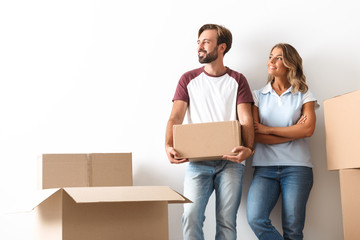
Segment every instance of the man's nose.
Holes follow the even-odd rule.
[[[198,45],[198,49],[197,47],[198,51],[203,50],[204,50],[203,46],[204,48],[204,44],[203,43],[199,43]]]

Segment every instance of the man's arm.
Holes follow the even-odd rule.
[[[170,163],[177,164],[181,163],[186,162],[189,160],[187,159],[175,159],[175,157],[179,155],[178,154],[173,147],[173,125],[178,124],[182,124],[183,121],[185,116],[186,111],[188,104],[187,102],[179,100],[174,100],[173,105],[170,117],[168,121],[166,129],[165,144],[165,148],[168,159],[169,159]]]
[[[252,104],[248,103],[241,103],[237,105],[237,108],[238,118],[241,125],[241,133],[244,144],[241,146],[236,147],[231,151],[238,154],[234,156],[228,155],[224,155],[223,158],[232,161],[240,163],[249,157],[250,157],[253,152],[254,136],[254,129],[252,111]]]

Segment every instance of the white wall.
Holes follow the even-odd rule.
[[[359,10],[355,1],[309,0],[197,1],[141,0],[133,1],[55,0],[5,1],[0,2],[0,112],[1,200],[3,212],[27,200],[27,196],[36,188],[36,156],[41,153],[98,152],[133,152],[133,172],[136,185],[167,185],[182,193],[185,165],[169,165],[164,150],[165,127],[172,105],[171,101],[179,77],[186,71],[200,66],[196,54],[197,29],[205,23],[216,23],[226,25],[233,33],[233,47],[225,58],[226,65],[244,74],[253,89],[263,86],[266,80],[266,63],[270,48],[278,42],[286,42],[295,46],[302,56],[309,85],[322,106],[317,112],[317,125],[315,133],[311,139],[311,150],[314,162],[315,183],[309,200],[304,239],[331,240],[343,239],[338,172],[327,172],[323,110],[323,100],[360,88]],[[1,214],[1,239],[31,239],[32,227],[30,214]],[[244,182],[243,197],[238,216],[238,238],[250,240],[256,239],[246,221],[245,211],[247,191],[251,180],[252,169],[248,165]],[[170,239],[181,239],[181,221],[182,205],[171,205],[169,209],[170,229]],[[207,210],[207,218],[204,229],[208,240],[213,238],[215,230],[214,215],[214,200],[212,197]],[[280,209],[278,204],[272,215],[274,224],[280,227]]]

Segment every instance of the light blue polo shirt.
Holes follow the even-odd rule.
[[[315,101],[315,108],[319,107],[317,101],[309,90],[305,93],[299,92],[295,93],[291,93],[292,87],[288,89],[280,96],[275,92],[270,83],[268,83],[263,89],[253,91],[254,104],[259,108],[259,113],[260,123],[272,127],[285,127],[295,125],[301,116],[302,105],[311,101]],[[302,166],[313,167],[310,154],[307,137],[280,144],[268,144],[256,143],[255,147],[255,151],[252,166]]]

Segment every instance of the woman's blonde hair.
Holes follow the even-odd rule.
[[[283,55],[283,61],[284,65],[288,68],[288,72],[287,77],[289,82],[293,88],[292,92],[296,93],[296,92],[300,91],[301,92],[307,92],[308,88],[307,84],[306,83],[306,77],[303,72],[302,59],[297,51],[294,47],[289,44],[285,43],[280,43],[276,45],[271,49],[270,53],[274,50],[272,49],[278,48],[282,49]],[[274,76],[270,75],[268,75],[268,83],[274,81]]]

